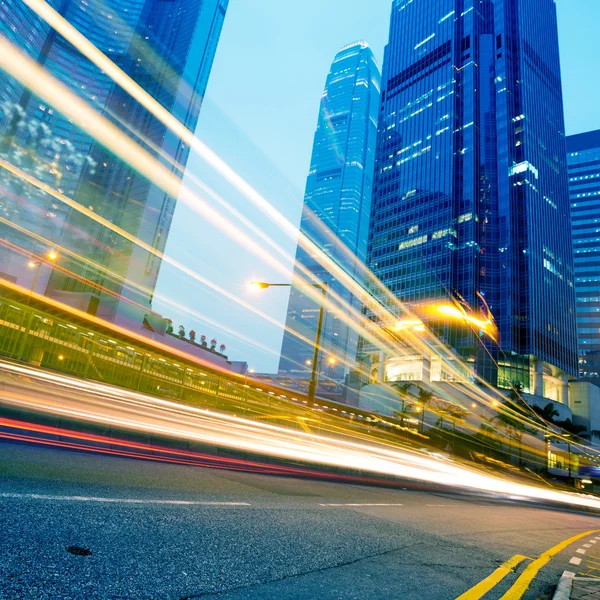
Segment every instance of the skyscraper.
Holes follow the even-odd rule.
[[[2,223],[3,274],[19,281],[28,255],[38,255],[53,244],[61,248],[60,259],[47,283],[47,293],[109,320],[125,322],[135,313],[149,309],[161,260],[5,170],[1,175],[5,192],[2,208],[11,224]],[[60,115],[6,75],[0,74],[0,150],[1,158],[160,251],[164,250],[176,202],[70,122],[69,115]],[[158,0],[110,1],[56,0],[49,4],[186,126],[194,131],[229,0],[175,0],[168,2]],[[144,148],[179,175],[184,169],[190,150],[168,129],[59,35],[21,1],[11,0],[2,4],[0,32],[37,63],[140,143]]]
[[[600,130],[567,137],[567,144],[569,173],[575,280],[575,287],[577,303],[578,346],[579,350],[579,376],[589,378],[600,378]]]
[[[359,264],[365,262],[372,189],[372,181],[380,92],[380,72],[372,52],[365,42],[356,42],[341,49],[336,55],[327,78],[321,102],[309,173],[307,180],[300,230],[350,275],[361,283]],[[288,331],[284,334],[279,369],[281,373],[309,373],[311,368],[306,364],[313,359],[313,343],[316,333],[319,306],[305,294],[301,286],[291,290],[286,322],[286,328],[305,337],[305,341]],[[339,380],[355,360],[358,337],[336,314],[326,311],[324,317],[321,360],[329,353],[336,357],[335,366],[328,366],[326,374]],[[354,297],[299,245],[296,254],[294,280],[297,284],[305,269],[314,274],[317,280],[327,284],[329,293],[334,292],[359,311],[361,306]]]
[[[374,192],[369,243],[369,267],[400,300],[416,306],[450,298],[476,310],[489,307],[500,329],[500,348],[487,342],[485,348],[477,332],[451,326],[450,321],[436,325],[436,331],[470,366],[471,371],[502,387],[519,380],[529,392],[565,400],[567,376],[576,372],[575,318],[564,129],[555,0],[395,0],[392,6],[390,37],[385,53]]]

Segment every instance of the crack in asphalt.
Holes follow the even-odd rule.
[[[299,573],[287,575],[273,579],[235,587],[218,591],[204,592],[196,594],[186,595],[175,600],[192,600],[205,597],[216,596],[227,593],[250,589],[301,577],[312,574],[324,572],[356,564],[366,560],[385,556],[411,548],[422,545],[423,544],[408,544],[397,548],[365,556],[352,560],[336,564],[313,569]],[[448,568],[475,569],[484,568],[484,565],[452,565],[441,563],[419,563],[413,562],[399,562],[400,565],[416,565],[426,567],[437,567],[439,566]]]

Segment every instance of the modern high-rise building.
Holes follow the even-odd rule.
[[[568,376],[576,373],[576,336],[567,171],[555,0],[394,0],[392,10],[389,43],[385,52],[368,263],[372,271],[401,301],[415,307],[451,299],[475,311],[491,311],[500,329],[499,345],[487,342],[476,332],[441,319],[434,330],[457,352],[472,372],[501,387],[519,380],[527,391],[563,401],[566,397]],[[402,366],[396,365],[396,376],[403,378]],[[405,368],[414,371],[414,356]]]
[[[341,49],[336,55],[327,78],[321,102],[309,173],[307,180],[300,230],[353,278],[362,284],[361,265],[365,263],[371,200],[378,113],[380,101],[380,71],[372,51],[365,42],[356,42]],[[307,295],[302,287],[295,287],[291,290],[279,368],[279,373],[310,374],[319,310],[318,304]],[[357,333],[340,319],[340,311],[348,312],[347,307],[333,312],[325,311],[321,338],[323,374],[341,380],[355,360],[358,340]],[[328,284],[328,298],[336,294],[360,313],[361,306],[357,299],[308,253],[298,244],[293,281],[298,284],[307,279],[304,269],[313,274],[317,281]],[[332,354],[336,361],[333,365],[326,361]]]
[[[579,359],[579,376],[586,378],[600,378],[600,130],[597,130],[567,137],[567,144],[573,244],[577,314]]]
[[[0,181],[5,191],[0,199],[2,217],[1,275],[29,285],[26,263],[31,256],[43,257],[48,248],[58,251],[59,259],[54,266],[44,265],[36,289],[109,320],[125,323],[149,310],[161,260],[17,176],[1,168]],[[164,251],[176,201],[116,157],[71,122],[68,115],[59,114],[7,75],[0,73],[0,158],[160,251]],[[195,129],[229,0],[51,0],[49,4],[189,129]],[[190,149],[153,116],[19,0],[9,0],[0,6],[0,33],[63,84],[67,86],[179,176],[184,170]]]

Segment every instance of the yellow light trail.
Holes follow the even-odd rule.
[[[49,74],[39,65],[26,56],[5,38],[0,37],[0,67],[6,72],[54,108],[72,120],[78,127],[87,132],[102,145],[119,158],[129,164],[149,181],[174,198],[179,198],[209,222],[219,228],[223,233],[242,246],[250,250],[271,266],[282,272],[287,273],[272,256],[239,229],[225,219],[213,208],[184,184],[182,180],[108,120],[92,108],[65,85]]]
[[[149,94],[118,67],[86,38],[43,0],[23,0],[26,4],[93,63],[109,75],[120,87],[126,91],[160,121],[185,142],[209,164],[293,239],[298,235],[297,229],[262,196],[219,157],[196,137]],[[367,297],[374,302],[366,290],[359,284],[325,253],[300,232],[298,239],[298,243],[359,299],[363,300]],[[367,340],[383,349],[390,354],[394,354],[394,348],[389,339],[381,336],[379,332],[366,329],[360,332]],[[432,350],[430,346],[417,336],[409,340],[422,353]],[[401,305],[381,283],[376,280],[380,289],[401,311],[406,312],[406,308]],[[319,292],[309,288],[306,292],[315,302],[320,302]],[[160,165],[166,176],[173,176],[180,185],[180,180],[175,177],[172,172]],[[460,372],[451,364],[447,364],[457,377],[461,377]],[[387,318],[389,311],[380,304],[381,309]],[[185,188],[179,196],[186,202]],[[71,116],[67,107],[67,112],[55,106],[60,111]],[[342,319],[347,323],[347,316],[342,312]],[[351,319],[348,326],[357,328]],[[309,272],[308,275],[316,282],[316,277]],[[361,319],[360,314],[353,314],[354,318]],[[222,229],[221,220],[217,219],[218,226]],[[443,359],[445,352],[437,352]],[[354,309],[350,306],[350,314],[355,313]],[[166,192],[175,197],[176,193]],[[45,99],[52,105],[50,98]],[[18,79],[13,70],[13,76]],[[375,280],[372,274],[370,279]]]
[[[355,470],[488,493],[499,494],[505,497],[551,502],[600,510],[600,499],[589,495],[556,491],[492,476],[460,464],[439,460],[383,442],[366,442],[352,439],[354,433],[349,429],[344,437],[317,435],[269,424],[179,404],[107,385],[73,378],[31,367],[0,361],[0,370],[22,377],[22,381],[9,381],[0,392],[0,401],[6,406],[36,411],[55,416],[65,416],[93,423],[108,424],[130,430],[156,434],[288,459]]]
[[[152,247],[131,234],[59,192],[48,185],[19,169],[10,163],[0,158],[0,167],[10,172],[35,187],[50,195],[61,202],[121,236],[145,250],[155,255],[174,267],[241,305],[248,310],[278,326],[279,322],[250,304],[246,303],[217,285]],[[1,222],[50,246],[52,242],[0,217]],[[159,295],[165,302],[189,314],[206,320],[201,314]],[[72,256],[93,266],[108,274],[112,273],[96,263],[92,263],[83,257],[72,252],[61,246],[64,254]],[[251,344],[265,349],[272,353],[271,349],[261,346],[251,339],[237,333],[223,325],[216,323],[221,328],[247,341]],[[126,283],[143,291],[143,287],[130,281]],[[312,340],[298,334],[299,338],[310,344]],[[114,275],[123,281],[123,277]]]
[[[244,239],[250,248],[280,271],[281,265],[249,238],[224,221],[220,215],[182,184],[181,180],[108,121],[102,118],[78,97],[45,73],[43,69],[24,56],[7,41],[0,39],[0,67],[71,119],[100,142],[171,196],[180,198],[235,240]],[[298,235],[298,243],[359,299],[367,299],[378,304],[385,317],[392,317],[388,309],[372,296],[321,249],[313,243],[293,225],[247,182],[115,64],[43,0],[22,0],[35,12],[135,99],[160,121],[185,142],[200,156],[294,240]],[[390,354],[395,353],[392,341],[366,328],[361,335]],[[420,353],[432,352],[434,346],[439,346],[439,341],[432,337],[427,341],[409,333],[408,341]],[[385,297],[404,313],[408,310],[371,274],[370,279],[376,282]],[[490,404],[489,399],[473,386],[473,392],[483,404]],[[465,378],[450,361],[447,366],[458,379]],[[319,292],[308,288],[306,293],[319,303]],[[435,351],[443,360],[447,350],[442,348]],[[481,379],[482,384],[492,393],[496,391]]]
[[[68,256],[87,265],[97,272],[101,273],[113,281],[119,282],[130,288],[142,293],[151,294],[152,290],[134,282],[127,280],[122,276],[98,263],[79,255],[65,247],[55,243],[16,224],[0,216],[0,223],[12,228],[48,247],[53,245],[61,256]],[[269,347],[230,328],[223,323],[213,320],[208,320],[206,316],[166,296],[154,293],[154,298],[158,299],[167,305],[205,323],[213,326],[243,341],[256,348],[273,355],[279,355]],[[23,256],[29,256],[30,253],[19,248],[12,249],[16,252],[20,251]],[[119,296],[122,300],[132,304],[137,304],[127,297]],[[107,293],[115,293],[89,281],[90,286],[96,285],[101,288]],[[75,273],[64,271],[72,274],[72,276],[77,277]],[[80,278],[82,282],[87,280]]]
[[[43,0],[23,0],[26,4],[84,55],[182,140],[274,222],[292,239],[298,238],[298,242],[306,250],[361,301],[369,294],[363,288],[322,250],[294,226],[261,195],[168,111],[56,11]],[[319,293],[307,288],[307,295],[311,296],[316,302],[320,301]],[[314,282],[318,282],[316,277],[309,271],[305,272]],[[350,307],[356,318],[360,319],[360,313]],[[370,332],[365,331],[364,336],[370,339]],[[63,114],[67,114],[61,108],[57,107]],[[379,340],[379,344],[388,342]],[[185,193],[181,196],[185,201]]]
[[[181,180],[117,128],[91,108],[75,94],[48,74],[39,66],[25,56],[4,39],[0,38],[0,67],[29,88],[37,95],[71,119],[116,155],[130,164],[144,176],[172,196],[183,198],[195,210],[207,218],[238,243],[245,245],[268,264],[287,275],[289,271],[262,248],[224,219],[186,187],[181,185]],[[88,209],[19,169],[4,159],[0,159],[0,166],[38,188],[154,255],[183,271],[273,323],[279,325],[277,321],[252,307],[232,294],[177,262]],[[313,340],[303,339],[308,342]]]
[[[192,270],[192,269],[159,251],[148,244],[90,210],[28,174],[1,158],[0,159],[0,167],[5,169],[79,212],[121,236],[127,240],[159,258],[199,282],[207,286],[231,300],[242,305],[242,306],[275,325],[280,326],[278,321],[233,294]],[[2,46],[0,40],[0,55]]]

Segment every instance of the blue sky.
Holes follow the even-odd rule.
[[[276,0],[231,0],[196,134],[219,154],[294,224],[298,225],[320,99],[330,63],[339,48],[361,38],[370,44],[380,64],[387,39],[391,0],[305,0],[301,3]],[[163,264],[154,308],[175,321],[226,344],[231,359],[246,360],[258,371],[276,371],[282,334],[282,326],[270,322]],[[290,276],[271,269],[241,246],[235,238],[212,227],[181,203],[176,210],[166,252],[280,324],[284,321],[287,301],[286,289],[271,289],[257,295],[249,291],[247,283],[253,279],[283,281]],[[600,0],[557,0],[567,134],[600,128],[600,78],[598,74],[600,55],[597,29],[600,22]],[[191,156],[187,170],[213,188],[252,221],[291,256],[296,245],[199,159]],[[162,301],[161,295],[195,311],[201,317],[188,314]],[[292,262],[283,261],[289,271]]]

